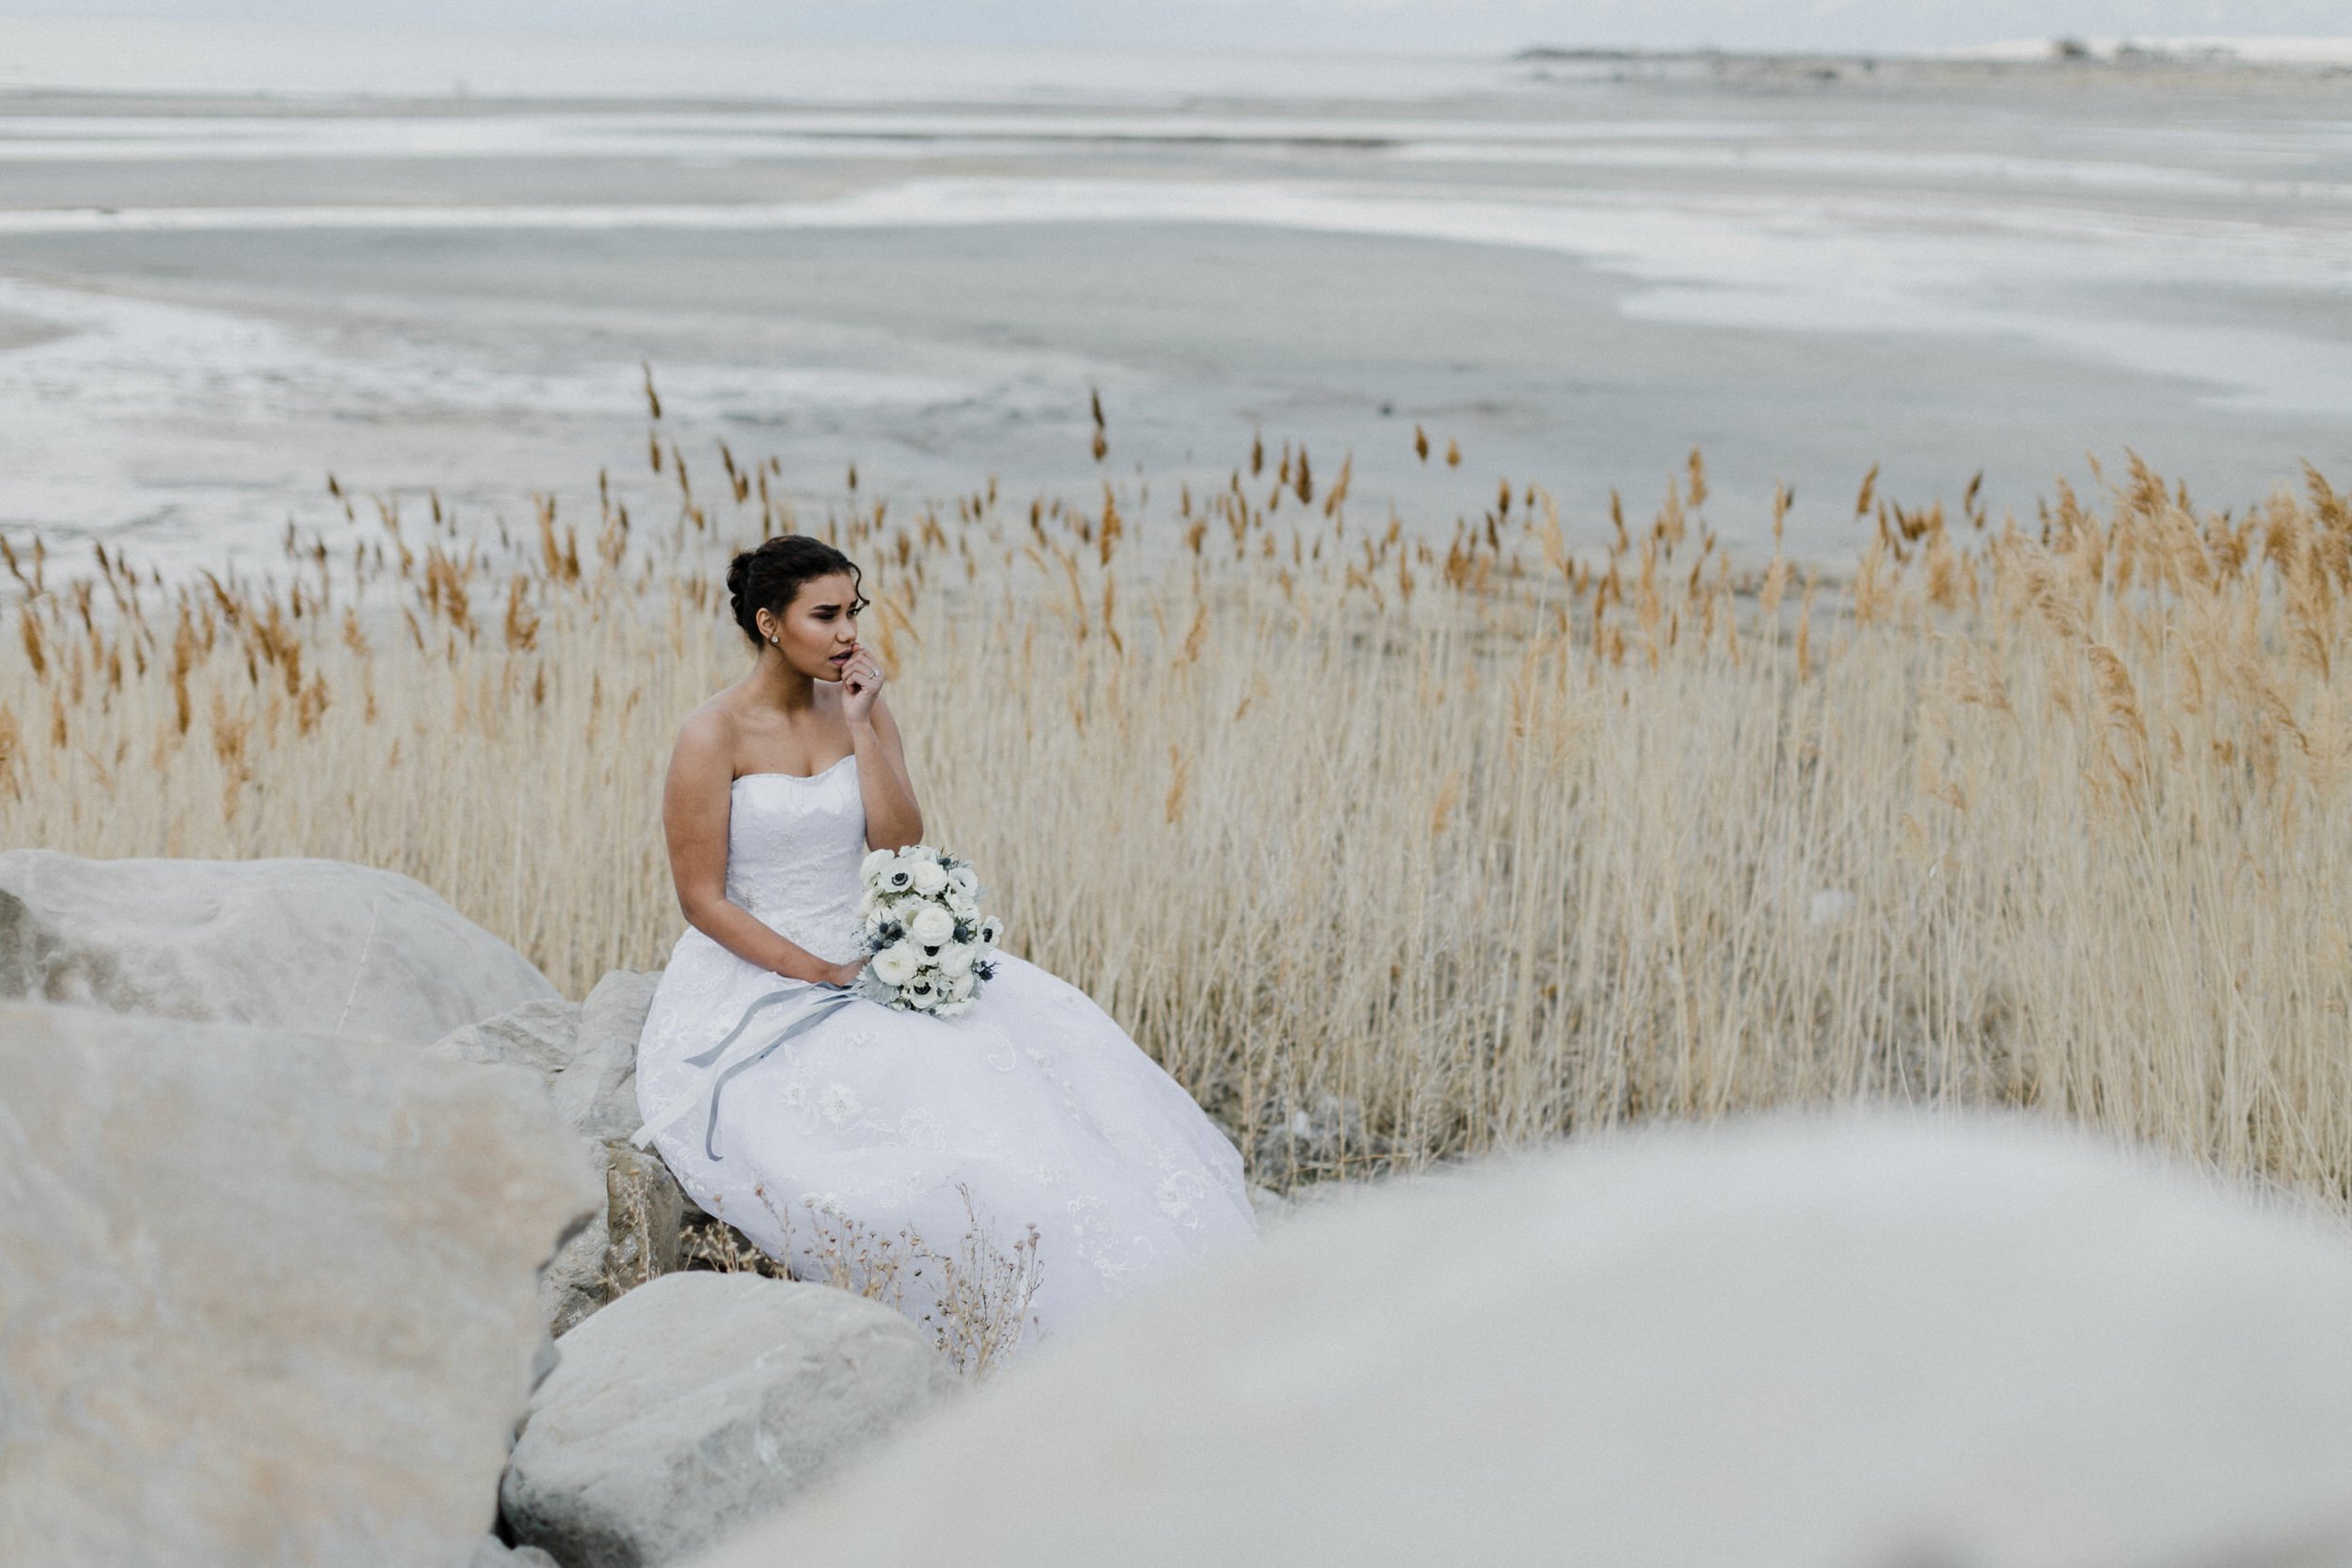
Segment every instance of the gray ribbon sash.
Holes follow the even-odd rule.
[[[849,990],[803,984],[796,989],[780,989],[755,999],[733,1028],[715,1046],[684,1060],[699,1070],[687,1087],[664,1108],[651,1117],[631,1136],[632,1146],[643,1148],[694,1106],[707,1089],[708,1102],[705,1144],[706,1157],[716,1163],[724,1158],[716,1150],[716,1128],[723,1090],[735,1076],[773,1053],[777,1049],[859,998]],[[731,1061],[725,1058],[759,1015],[780,1003],[804,1003],[798,1014],[762,1044]]]

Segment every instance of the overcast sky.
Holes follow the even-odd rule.
[[[406,0],[395,8],[366,0],[0,0],[0,17],[152,17],[172,19],[496,27],[676,36],[1024,43],[1114,43],[1224,46],[1336,45],[1373,49],[1505,50],[1533,43],[1863,50],[1934,48],[2056,36],[2339,35],[2352,33],[2352,0]]]

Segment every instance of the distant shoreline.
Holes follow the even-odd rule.
[[[1537,82],[1692,83],[1721,87],[1819,88],[1842,85],[2088,89],[2174,86],[2243,91],[2339,89],[2352,81],[2352,39],[2295,41],[2333,45],[2337,53],[2274,56],[2233,52],[2220,44],[2177,49],[2122,41],[2061,40],[1936,53],[1679,51],[1642,51],[1582,47],[1529,46],[1510,55],[1507,62]]]
[[[1803,87],[1850,82],[2134,84],[2177,79],[2256,87],[2338,83],[2352,75],[2352,37],[2031,40],[1942,51],[1650,50],[1535,41],[1514,52],[1441,53],[1308,48],[1211,49],[856,43],[385,27],[0,17],[0,100],[18,109],[28,100],[172,97],[186,99],[689,103],[906,103],[1065,107],[1259,102],[1283,104],[1465,101],[1562,82],[1627,80]]]
[[[2352,70],[2352,34],[2341,37],[2261,38],[2203,37],[2158,39],[2052,37],[1960,48],[1914,51],[1829,51],[1720,49],[1653,50],[1595,46],[1530,45],[1510,55],[1514,62],[1659,63],[1716,62],[1763,65],[1864,64],[1891,66],[1945,65],[2074,67],[2106,64],[2130,70],[2234,67]]]

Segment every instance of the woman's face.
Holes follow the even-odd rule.
[[[795,670],[819,680],[839,681],[843,666],[857,645],[857,613],[860,604],[853,580],[848,573],[837,573],[803,581],[780,616],[763,609],[757,618],[764,635],[773,639],[772,648]]]

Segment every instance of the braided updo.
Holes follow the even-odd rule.
[[[734,556],[725,578],[735,618],[755,645],[764,642],[755,616],[763,609],[781,618],[803,582],[836,574],[849,574],[855,589],[862,579],[858,566],[834,546],[810,535],[788,533],[769,538],[755,547]]]

